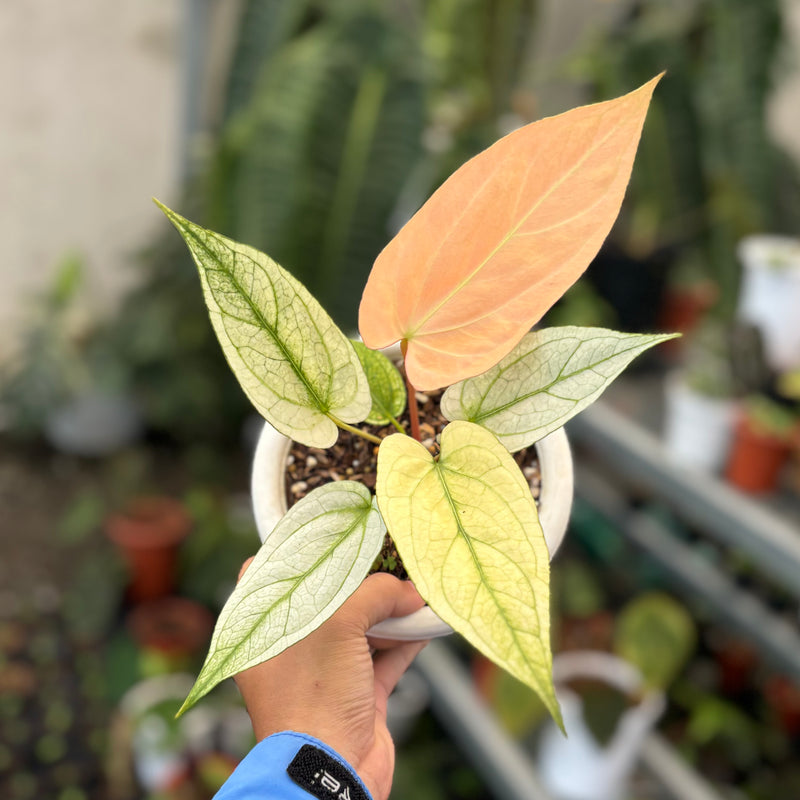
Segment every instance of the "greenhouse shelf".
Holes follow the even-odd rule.
[[[508,735],[476,692],[468,672],[459,659],[443,641],[432,641],[417,657],[415,667],[429,685],[433,712],[499,800],[554,800],[542,786],[529,752]],[[656,780],[663,792],[662,796],[675,800],[723,800],[720,794],[686,764],[668,743],[658,734],[651,733],[646,737],[640,759],[641,767]]]
[[[800,527],[795,519],[774,512],[710,475],[681,466],[673,461],[656,436],[599,400],[568,424],[568,433],[573,444],[601,463],[603,474],[613,473],[615,478],[640,493],[645,492],[669,504],[670,510],[687,524],[729,547],[735,547],[746,553],[763,573],[800,601]]]
[[[790,624],[772,611],[749,591],[739,588],[733,580],[708,560],[703,553],[676,538],[662,522],[645,512],[632,509],[625,495],[598,471],[581,464],[576,470],[576,489],[578,497],[607,519],[632,542],[659,562],[683,588],[710,603],[719,617],[759,647],[764,656],[776,668],[800,680],[800,636],[795,625]]]

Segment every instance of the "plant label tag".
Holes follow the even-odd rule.
[[[304,744],[287,768],[287,774],[297,784],[318,800],[369,800],[368,796],[360,784],[343,765],[323,750],[310,744]]]

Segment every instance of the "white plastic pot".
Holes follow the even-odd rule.
[[[178,673],[167,675],[162,675],[142,681],[129,689],[122,699],[120,709],[131,725],[132,762],[136,779],[147,793],[163,789],[169,782],[183,771],[187,762],[187,754],[183,737],[176,737],[163,715],[150,714],[150,710],[167,701],[175,701],[176,710],[191,689],[194,680],[187,674]],[[176,728],[182,728],[188,716],[181,723],[174,723]]]
[[[668,376],[665,388],[665,414],[663,439],[666,450],[679,465],[711,473],[718,473],[725,463],[732,438],[736,413],[736,405],[731,399],[711,397],[691,388],[680,375]]]
[[[536,448],[540,463],[541,483],[539,502],[539,516],[551,558],[559,547],[567,528],[573,496],[573,475],[571,455],[566,435],[561,428],[536,443]],[[291,444],[290,440],[265,423],[258,441],[252,466],[251,485],[254,514],[260,538],[264,541],[287,510],[284,475],[286,460]],[[447,635],[454,631],[427,606],[408,616],[388,619],[373,627],[370,633],[376,636],[399,640],[421,640]]]
[[[743,272],[739,298],[738,317],[755,325],[762,333],[767,361],[772,368],[779,371],[786,371],[800,366],[800,239],[790,237],[769,235],[748,236],[739,243],[738,252],[743,268]]]
[[[52,411],[45,421],[44,433],[49,442],[59,451],[72,455],[101,458],[112,454],[135,442],[141,435],[143,427],[141,413],[132,398],[126,395],[95,391],[89,391],[76,397]]]
[[[602,682],[629,696],[639,695],[643,687],[643,677],[633,665],[609,653],[589,651],[576,651],[560,654],[554,659],[553,674],[557,698],[561,706],[567,737],[550,720],[542,737],[538,752],[538,770],[544,787],[555,800],[621,800],[628,797],[628,783],[646,735],[655,725],[665,708],[665,698],[661,691],[648,691],[643,694],[640,702],[623,713],[610,741],[603,747],[594,738],[585,724],[581,698],[566,685],[574,679],[588,679]]]
[[[185,771],[190,761],[218,751],[221,744],[226,754],[237,759],[243,758],[254,744],[252,729],[248,714],[239,703],[238,694],[234,691],[235,700],[224,703],[225,695],[217,695],[217,702],[193,707],[178,720],[173,720],[163,712],[155,713],[157,706],[170,701],[176,712],[194,684],[194,677],[184,673],[170,673],[147,678],[129,689],[120,702],[120,712],[129,725],[132,761],[135,777],[143,789],[148,793],[162,790]]]

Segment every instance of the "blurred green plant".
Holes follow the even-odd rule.
[[[194,266],[184,250],[175,247],[171,237],[163,235],[139,258],[140,279],[137,288],[127,295],[109,333],[109,346],[113,348],[120,362],[128,365],[138,401],[149,428],[180,443],[237,441],[248,407],[246,399],[230,376],[225,360],[205,320],[205,306],[194,274]],[[199,193],[192,185],[187,191],[196,206],[202,205]]]
[[[0,366],[0,409],[5,425],[12,433],[26,439],[40,434],[48,416],[57,407],[90,390],[118,392],[126,388],[128,377],[126,365],[118,360],[106,336],[105,323],[89,319],[82,294],[85,287],[83,258],[78,253],[69,253],[64,256],[49,285],[32,302],[29,321],[24,329],[22,343],[12,362]]]
[[[735,309],[739,278],[735,248],[740,237],[755,231],[780,231],[796,223],[799,202],[797,169],[771,140],[767,127],[767,105],[783,55],[785,22],[780,0],[704,0],[676,3],[671,0],[636,0],[611,34],[596,35],[570,66],[572,76],[588,82],[595,97],[612,96],[619,88],[664,68],[667,73],[646,123],[642,149],[629,188],[627,205],[615,234],[628,252],[642,258],[661,248],[676,248],[676,261],[702,265],[706,274],[720,287],[719,311],[729,317]]]
[[[743,404],[743,411],[754,430],[764,435],[775,437],[788,440],[797,426],[800,418],[796,412],[766,395],[756,394],[745,398]]]
[[[700,394],[710,397],[727,399],[737,395],[737,386],[734,371],[732,351],[728,327],[718,321],[706,320],[688,342],[683,366],[686,383],[689,387]]]
[[[220,609],[233,588],[236,576],[243,562],[256,551],[259,541],[249,510],[249,505],[245,505],[243,513],[238,513],[236,498],[224,497],[211,489],[201,487],[190,490],[184,497],[184,502],[194,522],[193,534],[185,541],[180,552],[180,582],[181,594],[214,609]]]
[[[394,10],[371,2],[270,2],[250,0],[243,15],[240,41],[232,66],[227,118],[209,171],[207,226],[270,253],[308,287],[338,321],[354,329],[357,300],[373,260],[389,238],[389,220],[404,181],[420,156],[425,111],[422,60],[418,43],[396,19]]]
[[[614,640],[614,648],[617,654],[637,667],[649,688],[665,689],[671,685],[694,652],[697,638],[696,627],[688,611],[668,594],[652,592],[637,597],[623,608],[616,621]]]

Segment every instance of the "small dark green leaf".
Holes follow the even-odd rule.
[[[403,377],[391,361],[382,353],[368,348],[360,342],[352,341],[367,378],[372,402],[372,407],[365,421],[374,425],[386,425],[397,419],[406,408],[406,391]]]

